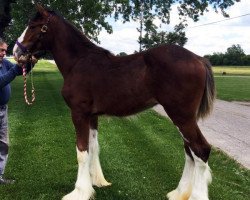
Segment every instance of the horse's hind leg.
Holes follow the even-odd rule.
[[[183,175],[179,184],[179,185],[175,191],[168,194],[169,200],[208,200],[208,185],[211,181],[211,176],[210,169],[207,162],[208,160],[211,148],[205,139],[200,130],[195,120],[188,120],[184,123],[180,123],[176,124],[178,126],[185,143],[186,163],[184,169]]]
[[[99,158],[99,152],[98,135],[97,126],[98,128],[97,116],[93,116],[90,122],[89,141],[89,145],[90,163],[90,175],[92,180],[92,184],[99,187],[108,186],[112,184],[108,182],[107,182],[104,177],[101,166]]]

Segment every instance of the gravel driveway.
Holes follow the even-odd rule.
[[[250,103],[236,102],[228,102],[220,100],[216,100],[214,105],[214,109],[211,115],[207,118],[203,120],[199,121],[199,125],[202,132],[205,136],[209,143],[223,151],[231,157],[250,170]],[[162,106],[158,105],[153,108],[163,116],[167,116],[163,110]]]

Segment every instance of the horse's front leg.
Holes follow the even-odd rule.
[[[90,164],[90,157],[88,148],[89,142],[90,117],[89,117],[81,112],[76,112],[72,111],[72,117],[76,130],[77,141],[76,152],[77,150],[78,169],[77,182],[76,180],[75,188],[72,192],[67,195],[63,197],[63,200],[88,200],[92,198],[94,194],[94,190],[92,186],[92,182],[91,180],[89,168]]]
[[[90,173],[93,186],[94,185],[100,187],[108,186],[112,184],[108,182],[107,182],[104,177],[101,166],[99,158],[99,153],[98,134],[98,117],[96,116],[92,116],[90,122],[89,141],[89,146],[90,164]]]

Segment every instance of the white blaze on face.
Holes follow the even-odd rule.
[[[19,38],[18,39],[17,41],[20,43],[23,42],[24,37],[28,28],[27,26],[26,28]],[[18,47],[16,43],[13,49],[13,54],[15,58],[17,55],[17,49]]]

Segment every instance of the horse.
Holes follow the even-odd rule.
[[[212,110],[215,97],[215,88],[213,75],[209,61],[180,46],[174,45],[163,45],[141,52],[125,56],[115,56],[107,50],[91,42],[85,35],[69,22],[57,13],[40,5],[36,5],[37,12],[15,44],[13,54],[16,59],[27,58],[32,55],[36,55],[43,50],[51,52],[64,81],[61,93],[67,105],[70,109],[73,123],[76,131],[76,150],[78,166],[78,172],[74,190],[61,199],[66,200],[90,200],[94,194],[93,186],[102,187],[112,185],[104,177],[99,158],[98,129],[98,116],[105,115],[123,117],[137,113],[158,104],[162,105],[172,122],[178,129],[183,140],[185,156],[185,163],[183,172],[179,183],[175,189],[167,194],[168,200],[208,200],[208,186],[211,181],[211,172],[208,162],[211,147],[201,132],[197,124],[198,120],[207,116]]]

